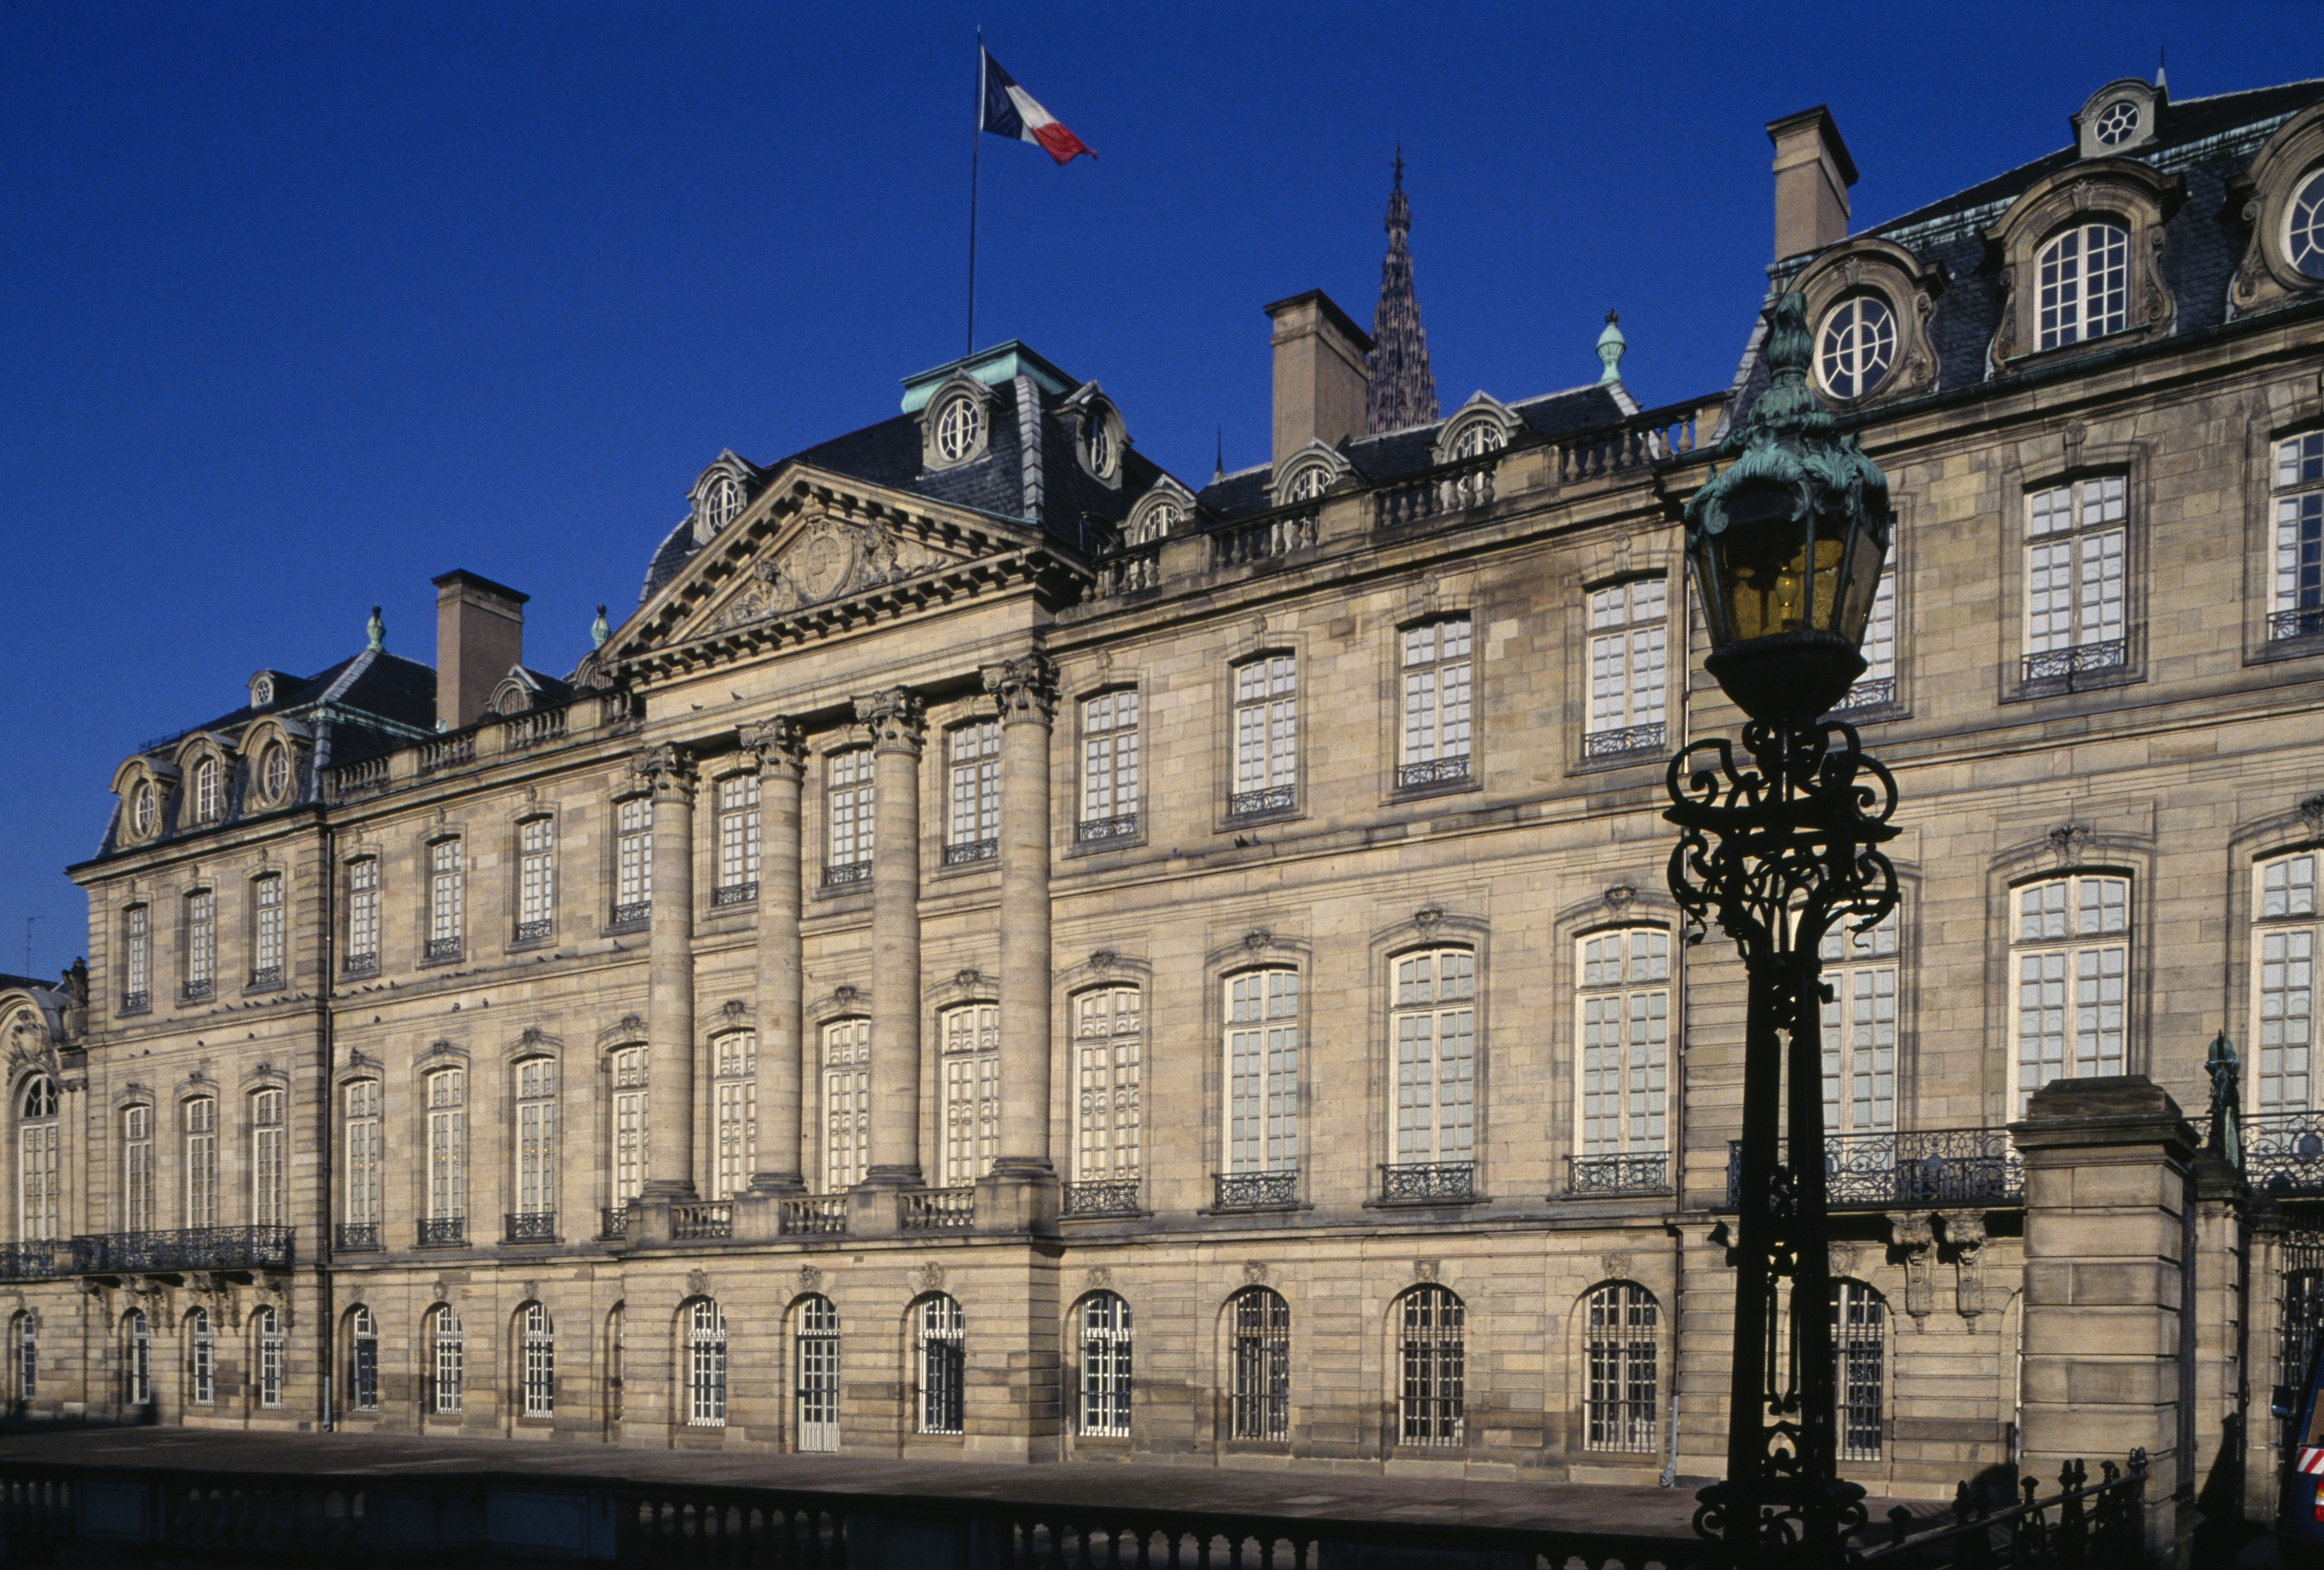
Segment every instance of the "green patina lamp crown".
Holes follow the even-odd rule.
[[[1689,560],[1707,617],[1711,651],[1704,663],[1730,697],[1754,719],[1805,724],[1828,711],[1866,668],[1860,648],[1890,542],[1893,518],[1887,478],[1850,437],[1835,435],[1835,421],[1808,383],[1811,346],[1804,295],[1781,296],[1770,312],[1766,351],[1772,383],[1720,445],[1719,457],[1728,463],[1687,501],[1683,513]]]

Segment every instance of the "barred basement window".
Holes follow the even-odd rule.
[[[1464,615],[1406,629],[1402,637],[1402,752],[1396,782],[1401,790],[1467,780],[1471,776],[1471,637],[1470,618]]]
[[[873,755],[870,748],[854,748],[831,754],[826,766],[827,832],[825,882],[826,886],[862,881],[868,876],[874,852],[875,801]]]
[[[287,1130],[284,1125],[285,1093],[280,1089],[259,1090],[250,1099],[253,1135],[252,1177],[253,1180],[252,1221],[258,1226],[280,1226],[286,1223],[285,1161]]]
[[[465,1073],[459,1069],[443,1069],[431,1074],[426,1078],[427,1221],[438,1224],[456,1222],[465,1218],[466,1192],[465,1179],[466,1141]],[[437,1236],[439,1241],[461,1241],[438,1227]]]
[[[121,1212],[123,1230],[133,1232],[149,1231],[154,1228],[153,1195],[152,1108],[145,1104],[124,1108],[122,1116],[124,1187]]]
[[[638,924],[650,919],[652,887],[652,837],[654,805],[650,798],[641,797],[621,801],[616,808],[616,900],[610,918],[614,925]]]
[[[556,891],[555,861],[555,819],[544,817],[526,820],[519,826],[519,917],[513,937],[520,942],[540,941],[553,936]]]
[[[377,1080],[358,1080],[344,1087],[345,1124],[344,1141],[346,1167],[345,1222],[351,1228],[374,1228],[372,1242],[381,1220],[381,1085]]]
[[[28,1241],[53,1239],[60,1236],[60,1193],[59,1105],[55,1081],[45,1075],[34,1075],[27,1083],[20,1099],[19,1239]]]
[[[2309,1111],[2314,1104],[2315,964],[2319,943],[2318,852],[2306,851],[2263,864],[2256,880],[2258,897],[2254,946],[2256,1107],[2263,1113]]]
[[[216,1359],[214,1325],[208,1310],[198,1307],[190,1311],[187,1320],[189,1399],[193,1405],[206,1406],[214,1404],[216,1397]]]
[[[464,928],[464,879],[461,863],[462,841],[448,838],[429,846],[429,877],[425,958],[431,960],[458,959],[461,956]]]
[[[1232,1439],[1281,1442],[1288,1439],[1290,1316],[1286,1299],[1268,1288],[1250,1287],[1236,1295],[1229,1304],[1230,1351],[1230,1436]]]
[[[2269,640],[2324,635],[2324,432],[2310,432],[2278,443],[2273,487],[2277,497]],[[2315,184],[2324,203],[2324,175]]]
[[[1296,804],[1298,720],[1296,658],[1281,653],[1252,660],[1236,668],[1234,711],[1235,760],[1234,785],[1229,806],[1230,816],[1292,809]]]
[[[1142,994],[1137,987],[1099,987],[1077,993],[1074,1001],[1078,1083],[1075,1178],[1081,1183],[1137,1183],[1140,1168],[1142,1042]]]
[[[280,989],[284,980],[284,933],[281,877],[272,874],[254,879],[251,885],[253,904],[252,961],[248,984],[254,990]]]
[[[760,878],[761,841],[760,779],[756,773],[744,773],[722,780],[718,787],[718,879],[713,904],[722,906],[749,903],[757,897]]]
[[[796,1364],[798,1423],[798,1445],[801,1452],[835,1454],[840,1446],[840,1321],[830,1299],[816,1293],[802,1299],[797,1310]]]
[[[521,1335],[522,1415],[527,1418],[546,1418],[555,1416],[555,1347],[552,1320],[545,1306],[536,1302],[526,1305],[521,1314]]]
[[[1426,1285],[1412,1288],[1402,1298],[1401,1380],[1398,1406],[1398,1443],[1407,1445],[1460,1445],[1463,1436],[1465,1366],[1463,1304],[1443,1286]]]
[[[1585,759],[1664,750],[1667,661],[1667,603],[1665,580],[1653,577],[1592,591],[1589,595],[1591,699],[1589,726],[1582,742]]]
[[[1650,1292],[1633,1282],[1609,1282],[1591,1290],[1585,1304],[1587,1381],[1584,1419],[1584,1448],[1591,1451],[1653,1453],[1658,1448],[1659,1412],[1656,1349],[1659,1306]]]
[[[1251,971],[1225,979],[1227,1020],[1225,1048],[1228,1107],[1226,1168],[1228,1174],[1296,1173],[1298,1167],[1299,975],[1290,968]]]
[[[862,1179],[867,1168],[871,1116],[870,1021],[861,1018],[835,1020],[822,1030],[824,1143],[823,1193],[842,1194]]]
[[[198,890],[186,894],[184,902],[186,943],[181,995],[185,1002],[208,1002],[214,995],[217,952],[214,894],[209,890]]]
[[[204,1096],[189,1099],[181,1104],[184,1165],[184,1225],[189,1229],[217,1225],[217,1163],[216,1103],[214,1098]]]
[[[917,1345],[918,1401],[918,1431],[924,1434],[957,1435],[964,1432],[964,1318],[958,1301],[941,1292],[922,1299],[915,1310]]]
[[[553,1058],[533,1057],[515,1065],[515,1110],[517,1158],[517,1213],[527,1217],[552,1215],[557,1209],[558,1178],[560,1174],[557,1063]]]
[[[997,854],[999,798],[999,722],[987,720],[954,727],[948,734],[950,811],[944,862],[949,866],[990,859]]]
[[[1102,694],[1083,703],[1083,804],[1076,838],[1086,843],[1132,836],[1137,833],[1140,799],[1139,695],[1135,688]]]
[[[430,1314],[432,1349],[432,1374],[429,1407],[437,1415],[456,1415],[462,1411],[464,1383],[464,1338],[461,1322],[456,1311],[449,1304],[438,1306]]]
[[[1835,1382],[1838,1404],[1840,1460],[1877,1461],[1881,1458],[1885,1431],[1886,1303],[1879,1293],[1862,1282],[1840,1279],[1831,1283]]]
[[[379,966],[379,868],[376,859],[365,857],[347,864],[348,913],[346,971],[355,975],[375,974]]]
[[[150,1324],[143,1309],[132,1308],[125,1314],[124,1325],[124,1399],[127,1405],[143,1406],[152,1403],[152,1342]]]
[[[755,1031],[737,1030],[721,1035],[713,1041],[715,1165],[712,1199],[728,1199],[748,1187],[755,1162]]]
[[[349,1403],[352,1409],[358,1411],[378,1410],[378,1332],[375,1317],[367,1307],[357,1307],[349,1316],[350,1336]]]
[[[2115,670],[2126,665],[2126,478],[2117,474],[2091,477],[2032,493],[2027,498],[2027,559],[2024,680],[2070,679],[2080,672]]]
[[[947,1187],[972,1184],[988,1172],[997,1156],[1000,1096],[998,1007],[992,1004],[973,1004],[946,1010],[939,1018],[940,1063],[944,1115],[943,1181]]]
[[[2014,931],[2017,980],[2015,1030],[2021,1117],[2032,1093],[2055,1079],[2124,1074],[2127,1028],[2129,928],[2128,880],[2117,876],[2076,875],[2030,884],[2014,891],[2017,917]]]
[[[272,1307],[261,1307],[253,1316],[257,1367],[257,1403],[262,1408],[277,1409],[283,1405],[284,1342],[278,1311]]]
[[[1128,1437],[1130,1432],[1130,1406],[1133,1366],[1131,1311],[1126,1302],[1115,1293],[1102,1291],[1086,1298],[1079,1307],[1080,1355],[1079,1431],[1083,1436]]]
[[[1397,1142],[1394,1160],[1400,1165],[1469,1165],[1474,1159],[1476,1074],[1475,1055],[1475,956],[1471,950],[1450,948],[1402,956],[1393,961],[1394,997],[1390,1020],[1397,1072]]]
[[[640,1196],[647,1170],[649,1100],[647,1048],[639,1047],[618,1048],[611,1057],[613,1092],[611,1123],[613,1144],[613,1205],[618,1211]]]
[[[1821,1004],[1824,1125],[1831,1134],[1886,1133],[1895,1129],[1898,974],[1898,915],[1893,910],[1868,931],[1833,930],[1826,935],[1821,953],[1829,1000]]]
[[[713,1299],[696,1298],[687,1313],[686,1379],[687,1423],[692,1426],[724,1427],[726,1418],[726,1375],[727,1355],[726,1326],[722,1309]]]
[[[2038,254],[2038,348],[2048,350],[2123,330],[2127,325],[2128,229],[2118,223],[2102,220],[2074,226],[2045,245]]]

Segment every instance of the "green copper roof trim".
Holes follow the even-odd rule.
[[[1606,315],[1606,324],[1596,344],[1596,352],[1604,365],[1598,384],[1618,383],[1621,381],[1619,364],[1627,346],[1627,341],[1618,328],[1617,312],[1610,309]]]
[[[910,413],[924,408],[937,387],[956,374],[966,374],[989,385],[999,385],[1024,374],[1047,392],[1061,396],[1071,392],[1081,383],[1019,340],[1010,341],[905,378],[901,411]]]

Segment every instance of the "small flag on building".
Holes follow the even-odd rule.
[[[980,43],[982,82],[980,131],[1038,144],[1061,166],[1081,154],[1096,155],[1013,80]]]

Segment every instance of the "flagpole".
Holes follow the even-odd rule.
[[[964,357],[973,354],[974,282],[975,271],[978,156],[980,152],[985,96],[985,56],[980,26],[977,36],[978,63],[975,111],[973,116],[971,203],[969,227],[966,348]]]

